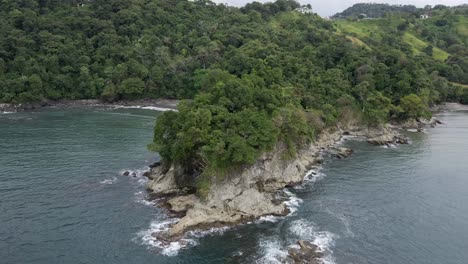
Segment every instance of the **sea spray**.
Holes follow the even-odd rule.
[[[317,228],[314,223],[311,222],[304,219],[297,219],[299,220],[292,221],[289,229],[289,233],[294,236],[301,240],[306,240],[318,246],[321,252],[325,254],[322,260],[325,264],[330,264],[335,263],[332,249],[335,243],[335,239],[339,237],[331,232],[326,231],[322,231]]]
[[[264,238],[260,238],[259,243],[259,250],[260,250],[259,254],[261,257],[257,259],[255,263],[260,264],[278,264],[287,263],[288,253],[284,246],[280,243],[281,239],[275,236],[276,237]]]

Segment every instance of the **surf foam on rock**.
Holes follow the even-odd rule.
[[[287,263],[288,257],[288,252],[280,242],[280,237],[274,237],[267,239],[264,238],[262,240],[261,238],[259,243],[260,253],[261,257],[255,262],[258,264],[278,264]]]
[[[292,235],[298,238],[298,239],[307,240],[314,244],[318,246],[320,250],[324,255],[322,261],[326,264],[334,264],[335,260],[333,256],[333,249],[337,235],[327,231],[320,231],[313,223],[308,221],[304,219],[300,219],[292,222],[290,226],[289,231]]]
[[[155,235],[169,231],[170,226],[180,220],[176,218],[172,219],[168,219],[164,221],[158,221],[156,220],[151,223],[149,228],[138,233],[137,236],[137,241],[151,249],[155,249],[159,250],[161,254],[168,256],[173,256],[177,255],[180,250],[187,247],[196,245],[197,243],[194,239],[181,239],[178,241],[171,242],[169,243],[165,243],[157,239],[156,239]]]
[[[140,169],[132,170],[122,170],[118,173],[121,175],[136,179],[138,184],[143,185],[144,185],[148,182],[148,178],[144,176],[145,174],[145,173],[149,172],[150,168],[150,167],[147,166]]]
[[[287,189],[282,190],[289,196],[289,200],[285,201],[284,204],[286,205],[290,212],[288,215],[289,216],[293,215],[298,209],[303,200],[297,197],[297,196]]]

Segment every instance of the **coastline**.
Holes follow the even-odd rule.
[[[180,185],[177,179],[197,176],[184,175],[180,167],[172,165],[169,169],[157,163],[146,175],[150,179],[147,186],[150,196],[158,198],[157,206],[166,208],[171,221],[165,223],[164,228],[149,230],[145,238],[154,246],[164,252],[169,248],[174,248],[178,250],[191,245],[188,241],[194,232],[209,233],[214,230],[221,230],[247,224],[272,220],[293,215],[299,205],[293,193],[289,192],[289,188],[300,186],[306,182],[313,181],[320,177],[320,168],[325,160],[343,159],[353,154],[353,150],[342,147],[341,142],[354,139],[363,140],[372,145],[386,147],[393,147],[397,145],[411,143],[403,132],[408,131],[425,133],[425,127],[435,127],[443,123],[435,117],[428,120],[420,118],[402,122],[397,122],[376,127],[370,127],[361,124],[355,120],[326,129],[319,134],[315,141],[298,150],[296,158],[287,161],[281,158],[282,147],[280,142],[272,151],[261,156],[255,164],[243,167],[233,172],[228,172],[226,179],[213,181],[206,198],[197,197],[196,186]],[[301,263],[305,260],[311,260],[318,261],[313,263],[321,263],[320,259],[326,254],[325,249],[308,241],[297,241],[297,243],[287,247],[288,259],[294,263]],[[458,110],[462,105],[449,103],[442,109]]]
[[[377,128],[370,128],[353,123],[335,127],[324,130],[313,143],[298,151],[297,157],[291,160],[282,160],[282,146],[278,145],[273,151],[266,153],[253,165],[241,168],[235,172],[229,173],[225,179],[213,182],[207,197],[203,200],[197,196],[193,186],[181,186],[176,183],[176,178],[180,176],[178,166],[165,169],[157,165],[151,168],[147,175],[150,180],[147,187],[150,195],[159,198],[158,206],[166,208],[169,214],[176,217],[164,229],[156,230],[148,237],[159,249],[163,250],[176,244],[181,248],[185,247],[184,243],[191,233],[223,228],[229,228],[249,223],[256,223],[265,219],[280,217],[286,217],[293,214],[298,204],[292,204],[295,197],[287,189],[291,187],[299,186],[318,177],[321,165],[325,159],[344,159],[351,155],[353,150],[341,147],[341,143],[350,138],[359,138],[366,139],[369,144],[380,146],[389,146],[399,144],[408,144],[409,140],[397,131],[404,129],[398,126],[387,125]],[[290,253],[292,258],[307,251],[307,256],[320,256],[323,252],[323,248],[312,246],[304,246],[304,242],[298,242],[300,248]]]
[[[111,103],[102,101],[98,99],[86,99],[82,100],[62,100],[54,101],[50,100],[36,103],[14,104],[0,104],[0,113],[5,112],[18,112],[31,110],[45,108],[62,109],[80,107],[105,107],[128,108],[137,108],[150,109],[160,111],[175,111],[180,100],[172,99],[150,99],[128,100],[117,101]]]

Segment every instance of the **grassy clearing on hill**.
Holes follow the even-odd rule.
[[[402,20],[400,19],[394,19],[390,20],[386,19],[370,19],[368,20],[353,21],[343,20],[337,20],[336,25],[339,31],[344,34],[352,34],[355,36],[347,36],[347,38],[356,44],[369,47],[362,39],[371,38],[380,39],[386,30],[395,29]],[[413,52],[416,54],[422,53],[424,49],[431,44],[415,36],[414,33],[406,32],[403,36],[403,40],[412,47]],[[433,50],[433,58],[440,61],[444,61],[451,55],[440,48],[434,47]],[[468,34],[468,27],[465,28],[463,20],[458,29]]]
[[[354,44],[358,46],[365,47],[366,49],[371,50],[371,49],[368,45],[358,38],[348,35],[346,35],[346,38],[352,42]]]
[[[413,48],[413,52],[416,54],[422,53],[425,48],[430,45],[430,44],[418,38],[412,34],[406,31],[403,37],[404,41],[408,44]],[[433,58],[441,61],[445,61],[450,55],[446,52],[440,49],[441,48],[434,47],[433,50]]]

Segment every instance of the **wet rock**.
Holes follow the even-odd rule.
[[[395,136],[394,139],[394,143],[401,144],[409,144],[410,142],[409,138],[406,137],[401,135],[397,135],[399,136]]]
[[[367,141],[369,143],[375,145],[387,146],[397,144],[409,144],[410,140],[406,137],[392,131],[379,136],[369,138]]]
[[[335,148],[331,150],[331,152],[332,156],[338,159],[343,159],[348,157],[352,155],[353,154],[353,150],[348,148],[340,147],[342,148]]]
[[[429,120],[422,118],[417,119],[417,121],[419,124],[419,128],[423,128],[425,126],[429,126],[433,128],[437,127],[439,125],[444,124],[443,122],[436,118],[433,117]]]
[[[161,162],[160,163],[159,161],[154,163],[148,166],[151,168],[155,168],[161,166]]]
[[[133,177],[137,177],[137,176],[136,172],[132,172],[131,175]]]
[[[319,249],[317,245],[313,244],[309,241],[299,240],[297,243],[298,247],[295,247],[288,249],[289,257],[292,261],[292,263],[299,264],[307,263],[316,264],[322,263],[324,262],[320,259],[323,257],[323,253],[319,251]]]
[[[130,172],[129,171],[126,171],[121,175],[125,176],[129,176],[130,174]]]

